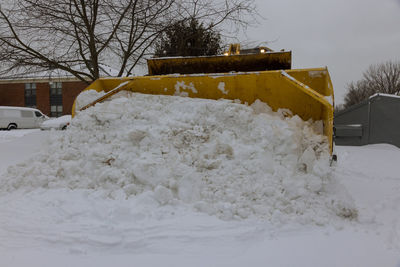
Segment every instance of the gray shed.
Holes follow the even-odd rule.
[[[335,128],[335,141],[336,145],[361,145],[381,143],[388,143],[400,147],[400,96],[384,94],[375,94],[364,101],[347,109],[346,109],[335,114],[334,122]]]

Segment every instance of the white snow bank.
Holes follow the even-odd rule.
[[[47,132],[45,133],[39,129],[15,129],[17,130],[5,131],[0,131],[0,185],[2,179],[1,177],[8,167],[15,164],[15,163],[34,158],[35,153],[40,152],[45,144],[44,137],[47,137]]]
[[[325,224],[338,217],[355,217],[357,213],[351,200],[342,186],[332,179],[329,164],[328,144],[326,138],[317,132],[321,127],[320,123],[304,122],[298,116],[286,117],[279,113],[273,113],[267,105],[258,101],[252,107],[223,100],[219,101],[168,96],[133,94],[131,97],[116,98],[110,101],[97,104],[93,107],[77,114],[66,132],[52,132],[49,145],[34,162],[30,161],[9,168],[1,181],[0,190],[12,191],[21,189],[30,191],[40,188],[58,188],[100,190],[111,199],[122,194],[127,198],[134,198],[144,193],[157,201],[161,205],[190,205],[195,209],[226,220],[254,217],[267,219],[278,224],[288,222]]]
[[[38,129],[14,129],[16,130],[8,131],[0,131],[0,143],[9,142],[16,139],[24,136],[33,132],[41,131]]]

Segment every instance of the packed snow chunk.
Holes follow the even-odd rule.
[[[173,195],[170,189],[167,188],[161,185],[157,185],[155,188],[154,192],[155,194],[155,198],[159,203],[163,205],[167,203],[171,200],[173,199]]]
[[[78,114],[66,132],[52,132],[49,144],[36,159],[9,168],[0,182],[0,190],[35,190],[39,188],[78,189],[103,191],[110,199],[122,194],[127,198],[150,198],[159,205],[183,205],[225,220],[253,218],[264,219],[280,224],[291,221],[308,224],[326,224],[334,219],[355,218],[357,213],[352,200],[343,187],[332,177],[329,162],[329,145],[326,137],[322,135],[320,122],[305,121],[285,110],[274,113],[265,103],[257,101],[250,106],[226,100],[210,100],[171,96],[136,94],[131,94],[100,103]]]
[[[95,90],[86,90],[81,93],[78,96],[75,103],[75,109],[78,110],[79,110],[87,105],[91,103],[97,99],[105,95],[105,92],[101,91],[102,92],[98,92]]]

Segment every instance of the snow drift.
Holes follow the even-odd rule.
[[[1,191],[34,190],[38,188],[68,188],[74,190],[101,190],[105,192],[104,197],[111,198],[123,192],[126,198],[133,198],[143,193],[149,194],[161,205],[185,205],[225,220],[255,218],[266,219],[277,223],[290,222],[325,224],[335,217],[354,218],[357,214],[352,201],[341,186],[332,178],[329,159],[327,139],[321,134],[321,122],[302,121],[298,116],[284,116],[288,111],[273,112],[266,104],[258,101],[250,106],[224,100],[193,99],[176,96],[159,96],[139,94],[130,94],[94,106],[76,115],[67,131],[52,133],[49,143],[35,159],[9,168],[1,182]]]

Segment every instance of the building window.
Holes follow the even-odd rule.
[[[52,117],[59,116],[61,116],[63,111],[63,106],[61,105],[51,105],[51,114],[53,114]]]
[[[50,116],[53,117],[58,117],[63,115],[62,93],[62,83],[60,82],[51,82],[50,85]]]
[[[57,95],[62,95],[62,83],[60,82],[52,82],[50,85],[50,95],[56,96]]]
[[[25,106],[29,107],[33,107],[36,108],[36,83],[25,83]]]

